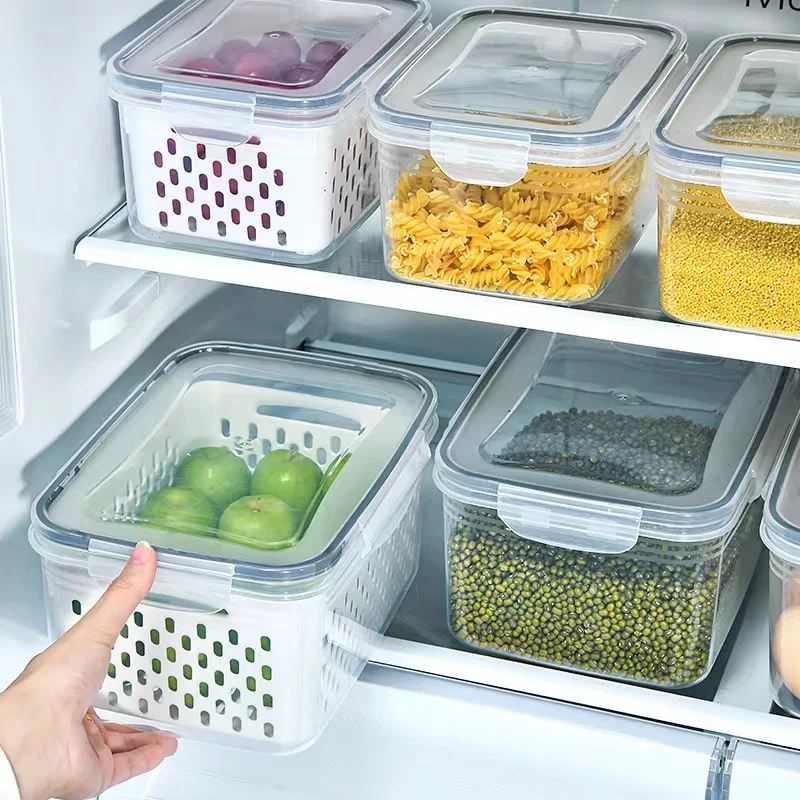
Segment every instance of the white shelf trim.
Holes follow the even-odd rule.
[[[78,260],[289,293],[482,322],[572,335],[791,367],[800,367],[800,341],[796,340],[689,325],[677,322],[593,309],[591,305],[578,308],[569,308],[496,295],[475,294],[395,281],[387,276],[380,262],[374,265],[375,277],[337,272],[338,257],[327,264],[303,267],[255,261],[213,253],[184,250],[136,239],[126,227],[123,209],[76,243],[75,256]],[[628,276],[620,275],[614,281],[623,280]]]

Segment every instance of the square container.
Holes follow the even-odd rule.
[[[645,170],[647,141],[653,120],[684,74],[686,37],[681,31],[664,24],[498,6],[454,13],[379,90],[370,112],[370,130],[379,141],[382,207],[386,223],[386,260],[391,273],[400,278],[474,291],[499,292],[567,304],[583,302],[599,294],[632,248],[655,208],[655,192]]]
[[[665,312],[676,319],[720,327],[800,337],[800,36],[739,35],[716,40],[702,55],[655,129],[651,151],[659,182],[660,302]]]
[[[792,634],[797,631],[798,608],[800,599],[800,423],[796,423],[783,454],[771,488],[766,500],[760,536],[770,552],[770,672],[774,700],[786,711],[800,717],[800,698],[788,686],[778,670],[779,663],[783,672],[797,674],[800,663],[796,654],[798,641]],[[789,637],[790,643],[783,653],[778,653],[774,645],[776,630],[781,638]],[[798,686],[792,681],[795,691]]]
[[[113,57],[109,65],[110,93],[119,103],[130,225],[137,234],[167,242],[212,246],[245,256],[303,263],[321,260],[331,254],[345,233],[369,214],[377,197],[377,150],[366,128],[366,96],[430,29],[428,0],[189,0]]]
[[[422,472],[429,458],[429,442],[436,425],[434,388],[424,380],[402,370],[267,348],[212,343],[177,352],[163,363],[75,456],[34,505],[30,541],[42,558],[50,634],[58,637],[86,613],[122,567],[136,540],[146,538],[157,548],[159,565],[154,589],[121,632],[97,705],[135,716],[186,735],[284,751],[306,746],[317,737],[362,671],[377,634],[385,628],[416,573],[419,550],[419,507]],[[294,449],[325,467],[339,454],[351,454],[301,540],[285,550],[258,550],[208,535],[181,533],[141,524],[145,503],[154,492],[173,483],[177,465],[188,452],[205,446],[225,446],[243,457],[251,469],[271,448]]]
[[[455,637],[475,649],[669,689],[691,686],[707,676],[739,609],[758,560],[762,488],[796,407],[795,391],[787,389],[787,370],[735,361],[531,332],[519,332],[509,339],[451,422],[436,454],[435,478],[444,495],[450,625]]]

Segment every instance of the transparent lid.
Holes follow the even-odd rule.
[[[411,32],[417,29],[429,18],[428,0],[189,0],[111,59],[109,72],[114,96],[145,101],[204,104],[220,113],[250,112],[319,113],[327,107],[342,105],[377,67]]]
[[[290,581],[320,575],[336,563],[351,542],[365,543],[382,528],[379,511],[407,498],[404,474],[418,475],[426,456],[431,424],[435,424],[435,391],[425,380],[402,370],[289,351],[211,343],[182,351],[169,358],[89,441],[38,500],[33,509],[33,525],[47,540],[76,549],[112,553],[143,538],[181,563],[203,563],[209,571],[221,567],[255,580]]]
[[[380,89],[374,103],[372,125],[378,138],[431,150],[443,168],[467,167],[469,156],[464,150],[471,136],[484,144],[493,142],[504,156],[496,168],[513,171],[514,161],[578,165],[608,163],[637,145],[644,112],[672,72],[685,47],[685,35],[673,27],[659,23],[514,8],[466,10],[452,15],[397,73]]]
[[[762,538],[772,552],[795,564],[800,564],[800,424],[796,422],[791,436],[786,445],[765,505],[762,529]]]
[[[451,423],[437,453],[437,479],[445,492],[461,502],[497,509],[499,516],[519,535],[549,544],[599,552],[625,552],[643,535],[678,541],[692,541],[724,536],[763,483],[764,475],[752,475],[753,459],[763,439],[785,376],[780,368],[599,341],[522,331],[508,341]]]
[[[653,153],[657,171],[674,179],[719,186],[730,204],[741,216],[767,221],[800,223],[800,36],[737,35],[716,40],[702,55],[658,124],[653,137]]]

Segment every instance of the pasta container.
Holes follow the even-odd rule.
[[[533,332],[519,332],[509,339],[452,420],[436,453],[435,478],[444,495],[449,620],[453,635],[470,648],[550,666],[668,689],[688,688],[707,677],[739,610],[761,551],[759,536],[763,487],[797,407],[798,393],[787,372],[779,368]]]
[[[55,639],[83,617],[122,568],[137,539],[150,540],[158,554],[158,569],[154,588],[121,631],[96,705],[188,736],[275,752],[303,748],[318,737],[361,673],[377,638],[391,618],[417,571],[420,540],[419,511],[421,482],[436,421],[434,388],[423,379],[403,370],[276,349],[211,343],[182,350],[170,356],[86,443],[35,503],[29,539],[42,559],[49,632]],[[267,494],[256,486],[257,465],[276,449],[302,454],[322,468],[344,463],[302,536],[278,550],[253,546],[253,541],[231,536],[225,510],[217,524],[180,524],[177,516],[154,515],[154,498],[193,491],[193,510],[213,496],[208,486],[201,488],[197,474],[187,484],[186,455],[212,446],[256,474],[238,493]],[[217,471],[214,491],[230,486]]]
[[[209,247],[248,257],[305,263],[321,260],[332,253],[344,235],[368,215],[378,199],[377,147],[366,130],[367,95],[430,29],[428,0],[188,0],[112,58],[109,66],[110,94],[118,101],[130,225],[137,234],[170,244]]]
[[[655,209],[655,190],[646,168],[647,141],[653,121],[685,72],[685,34],[665,24],[526,9],[497,7],[462,11],[449,17],[379,90],[370,110],[370,130],[379,142],[382,210],[386,226],[385,248],[388,271],[402,280],[435,284],[468,291],[497,292],[564,304],[582,303],[600,294],[631,250]]]
[[[800,337],[800,45],[800,36],[737,35],[716,40],[702,55],[655,129],[651,151],[659,186],[659,248],[661,305],[666,313],[676,319],[718,327]]]
[[[767,497],[760,535],[770,554],[770,584],[769,597],[771,645],[770,669],[773,697],[784,710],[796,716],[800,716],[800,701],[797,677],[800,661],[797,651],[798,640],[795,634],[800,603],[800,498],[797,490],[800,465],[800,424],[795,424],[795,428],[783,454],[770,491]]]

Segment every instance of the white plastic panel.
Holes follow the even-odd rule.
[[[256,798],[304,800],[351,800],[355,798],[465,800],[499,797],[545,800],[642,800],[705,800],[708,777],[718,739],[713,735],[682,730],[475,686],[371,667],[316,746],[297,755],[268,759],[243,751],[211,751],[183,741],[177,754],[157,774],[109,792],[102,800],[175,800],[179,798],[241,800]]]
[[[800,786],[800,753],[747,742],[739,742],[731,749],[723,781],[721,800],[756,800],[760,798],[769,798],[769,800],[795,800]]]
[[[6,190],[4,162],[5,151],[3,146],[2,127],[0,129],[0,437],[16,426],[20,418],[16,336],[13,295],[6,212]],[[0,104],[0,126],[2,125],[2,108]]]

